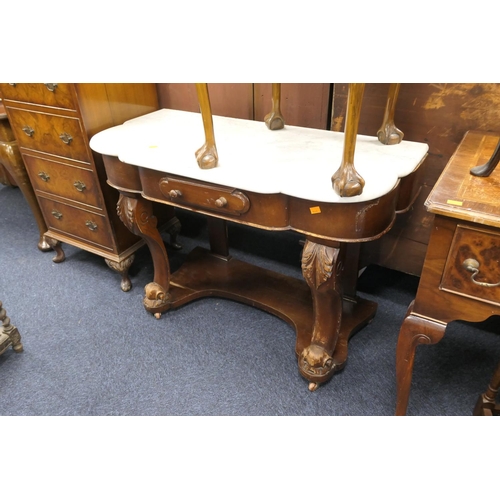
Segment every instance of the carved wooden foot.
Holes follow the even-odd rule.
[[[354,157],[359,120],[364,89],[365,84],[349,84],[346,118],[346,123],[344,135],[344,144],[342,161],[339,168],[332,177],[332,184],[333,188],[338,195],[342,197],[349,197],[358,195],[362,193],[365,182],[363,178],[358,174],[354,166]]]
[[[51,260],[55,263],[59,263],[64,261],[65,259],[65,255],[63,250],[59,241],[49,237],[45,237],[45,241],[47,242],[51,249],[55,251],[57,255]]]
[[[142,237],[146,243],[151,253],[154,266],[154,281],[145,287],[145,292],[144,305],[147,310],[157,315],[170,307],[169,302],[170,272],[168,256],[162,239],[157,228],[157,220],[153,213],[152,203],[138,195],[134,197],[128,193],[121,193],[117,205],[117,212],[119,217],[125,225],[132,233]]]
[[[129,291],[132,286],[128,273],[131,266],[134,260],[135,255],[133,254],[127,258],[119,262],[112,261],[108,259],[105,259],[106,264],[113,270],[117,272],[121,275],[121,289],[125,292]]]
[[[276,130],[284,128],[285,124],[285,121],[280,109],[281,95],[281,83],[272,83],[272,108],[271,112],[266,115],[264,119],[267,127],[271,130]]]
[[[199,104],[203,122],[205,137],[205,142],[203,146],[197,150],[195,154],[199,167],[203,169],[209,169],[217,167],[218,157],[215,140],[212,115],[207,84],[205,83],[197,83],[196,87]]]
[[[416,347],[421,344],[434,344],[438,342],[443,338],[447,325],[443,323],[418,316],[413,315],[413,302],[408,311],[399,333],[396,355],[397,400],[396,405],[396,415],[405,415],[407,409],[409,398],[415,353]]]
[[[403,132],[395,126],[394,119],[396,103],[400,88],[400,84],[391,83],[389,88],[388,97],[385,110],[383,122],[377,133],[378,138],[380,142],[386,145],[390,145],[399,144],[402,140],[404,136]]]
[[[40,238],[38,243],[37,246],[40,251],[45,252],[52,250],[52,249],[51,245],[47,242],[47,239],[45,235],[42,235]]]
[[[302,257],[302,269],[303,275],[312,292],[314,323],[310,345],[304,348],[298,359],[299,373],[310,381],[309,390],[315,390],[321,384],[330,379],[335,370],[333,355],[338,340],[342,316],[341,271],[342,267],[341,248],[332,248],[307,240],[304,247]]]
[[[7,316],[6,311],[3,307],[0,301],[0,355],[10,346],[12,346],[13,350],[18,353],[23,352],[23,346],[21,342],[21,337],[17,328],[13,326],[10,322],[10,320]]]

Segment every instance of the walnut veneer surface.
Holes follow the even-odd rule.
[[[142,245],[142,240],[129,232],[117,218],[115,207],[119,195],[107,185],[101,156],[93,154],[89,146],[89,140],[96,132],[158,108],[155,84],[58,84],[24,83],[15,84],[1,83],[0,91],[10,123],[48,229],[45,234],[45,240],[57,251],[54,262],[60,262],[66,258],[59,242],[65,242],[104,257],[108,265],[122,275],[122,290],[128,290],[131,286],[128,274],[135,250]]]
[[[443,338],[448,323],[455,320],[479,322],[491,316],[500,314],[500,209],[498,202],[500,183],[500,170],[496,170],[490,177],[477,177],[470,174],[470,168],[486,163],[491,156],[500,138],[498,134],[473,131],[467,133],[442,173],[426,202],[427,211],[436,214],[416,298],[409,308],[399,334],[396,363],[397,381],[397,397],[396,414],[404,415],[407,409],[416,347],[421,344],[435,344]]]

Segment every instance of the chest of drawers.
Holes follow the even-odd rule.
[[[2,83],[0,89],[6,111],[47,226],[46,238],[57,253],[53,260],[60,263],[65,257],[60,242],[67,243],[104,257],[108,266],[121,274],[122,278],[121,288],[125,291],[131,287],[128,272],[136,249],[143,244],[142,240],[128,231],[117,217],[116,208],[118,193],[107,185],[102,158],[89,149],[89,140],[96,133],[111,126],[158,109],[158,102],[155,84],[136,84]]]

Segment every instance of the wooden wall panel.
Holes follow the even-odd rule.
[[[411,211],[399,216],[393,229],[385,236],[378,241],[363,245],[362,259],[366,264],[371,262],[412,274],[420,275],[427,247],[433,217],[425,210],[424,202],[437,179],[467,130],[500,131],[500,84],[468,83],[438,84],[428,83],[410,84],[402,84],[395,115],[395,123],[405,134],[405,140],[429,143],[429,155],[422,169],[421,178],[422,190]],[[375,135],[382,121],[388,84],[367,84],[363,101],[359,130],[360,134]],[[332,130],[343,130],[347,95],[347,84],[335,84],[332,125]]]

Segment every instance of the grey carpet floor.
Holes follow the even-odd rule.
[[[43,253],[37,249],[38,232],[35,221],[19,189],[0,186],[0,298],[10,318],[21,334],[25,352],[17,354],[10,349],[0,357],[0,415],[7,416],[126,416],[244,416],[391,416],[395,407],[395,349],[400,325],[419,284],[417,277],[370,265],[359,279],[359,295],[379,303],[375,320],[349,340],[349,358],[345,369],[315,392],[308,391],[306,381],[299,376],[294,351],[295,334],[289,325],[268,313],[225,299],[205,298],[165,314],[158,321],[142,307],[143,288],[153,277],[152,261],[146,246],[139,250],[131,269],[132,291],[121,292],[118,275],[109,269],[102,258],[69,245],[64,245],[67,260],[58,264],[52,263],[53,252]],[[478,395],[484,391],[500,357],[499,324],[496,316],[481,324],[452,322],[439,345],[418,347],[408,414],[423,416],[470,416]],[[290,233],[270,233],[231,224],[229,231],[232,256],[300,278],[300,236]],[[169,252],[172,269],[176,269],[194,246],[207,246],[205,218],[180,211],[183,230],[179,239],[183,249]]]

